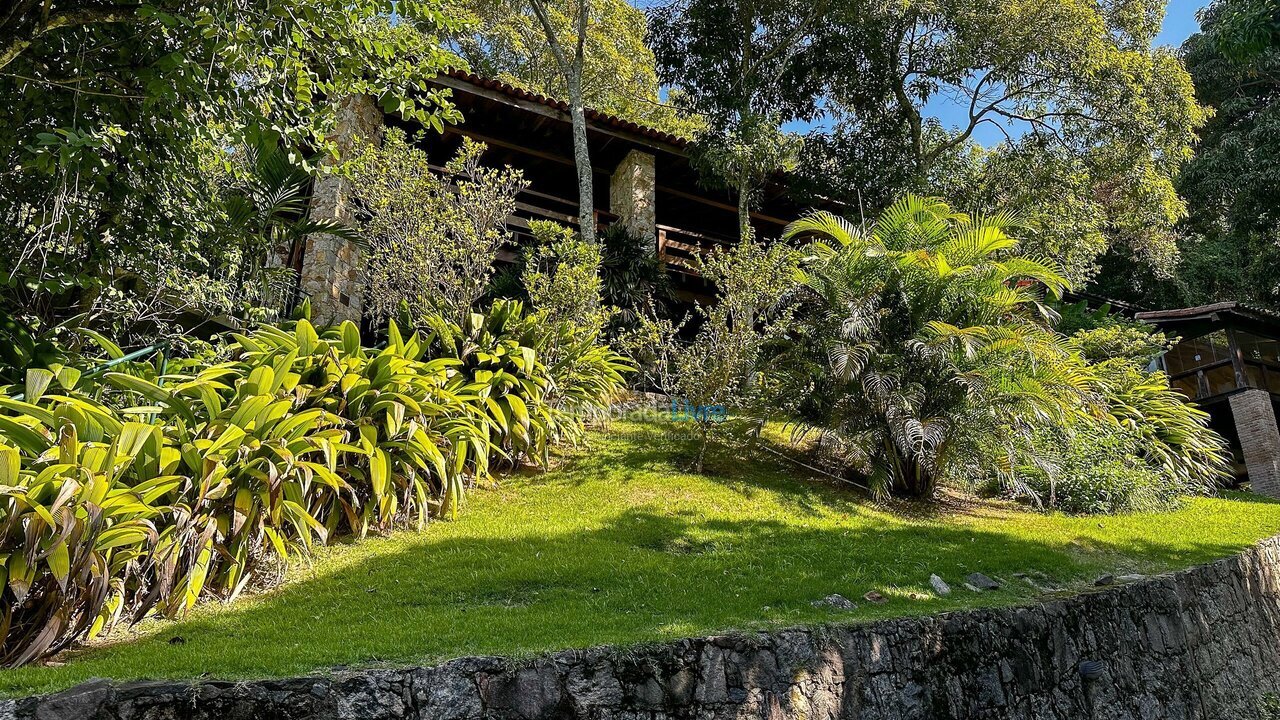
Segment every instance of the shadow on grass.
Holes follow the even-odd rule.
[[[466,538],[418,542],[327,574],[285,586],[248,604],[165,626],[151,636],[72,654],[64,667],[0,672],[0,689],[9,694],[42,691],[93,677],[144,678],[205,676],[227,678],[298,674],[328,667],[384,663],[420,663],[469,654],[518,654],[610,643],[629,643],[744,628],[899,616],[1025,600],[1035,592],[1015,580],[1014,572],[1038,571],[1057,578],[1091,570],[1076,552],[1000,533],[929,524],[833,532],[768,521],[709,521],[630,509],[596,529],[550,537],[501,540]],[[1005,580],[1006,590],[980,595],[961,590],[943,599],[927,593],[929,573],[938,573],[955,583],[974,570]],[[843,614],[812,607],[813,600],[838,592],[860,603],[859,610]],[[1224,555],[1237,548],[1223,543],[1195,548],[1206,556]],[[861,602],[862,593],[875,589],[889,598],[882,606]],[[1160,545],[1123,549],[1160,559]]]

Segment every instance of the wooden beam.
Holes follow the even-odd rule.
[[[453,132],[495,147],[500,147],[551,162],[571,167],[576,167],[572,158],[543,151],[536,150],[527,146],[513,143],[469,130],[458,125],[446,127],[446,134]],[[611,176],[612,171],[593,166],[593,172],[598,175]]]
[[[737,207],[726,203],[722,203],[715,200],[662,185],[656,185],[656,192],[664,192],[685,199],[737,213]],[[791,222],[754,211],[750,213],[750,218],[784,226]]]

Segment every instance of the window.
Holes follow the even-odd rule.
[[[1230,362],[1229,345],[1225,331],[1216,331],[1202,337],[1184,340],[1173,347],[1165,356],[1167,372],[1171,375],[1176,375],[1221,362]]]

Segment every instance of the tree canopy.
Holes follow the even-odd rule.
[[[647,24],[645,14],[624,0],[591,0],[584,51],[583,92],[586,106],[686,137],[697,133],[698,121],[678,113],[674,107],[662,100],[653,54],[645,42]],[[450,45],[475,72],[488,77],[497,77],[552,97],[565,98],[568,94],[567,82],[545,39],[543,30],[529,3],[513,0],[449,0],[449,12],[465,20],[462,30],[450,37]],[[557,35],[569,46],[576,42],[575,8],[567,2],[546,2],[547,16]]]
[[[47,320],[66,308],[79,309],[100,290],[136,277],[155,287],[218,273],[202,248],[224,217],[218,180],[238,167],[235,150],[265,137],[284,144],[299,165],[310,154],[330,152],[338,115],[332,100],[343,95],[367,94],[379,98],[383,107],[437,128],[458,117],[443,93],[428,88],[425,81],[456,60],[435,38],[457,24],[433,2],[286,0],[210,4],[178,0],[142,4],[88,0],[55,3],[20,0],[0,15],[0,94],[9,100],[7,122],[0,126],[0,217],[0,244],[21,249],[0,259],[5,301],[23,308],[42,307]]]
[[[1186,166],[1177,186],[1190,211],[1182,227],[1181,262],[1172,280],[1137,275],[1138,283],[1122,281],[1131,271],[1118,259],[1101,282],[1107,292],[1157,305],[1199,304],[1230,299],[1280,306],[1280,209],[1275,202],[1280,195],[1280,31],[1280,6],[1265,0],[1216,0],[1202,14],[1202,30],[1185,41],[1182,51],[1200,101],[1215,110],[1202,132],[1195,156]]]
[[[1042,231],[1028,240],[1027,249],[1054,256],[1074,280],[1086,280],[1096,272],[1095,255],[1117,246],[1163,273],[1170,272],[1176,252],[1172,227],[1187,211],[1172,187],[1178,168],[1190,157],[1196,130],[1206,115],[1195,99],[1190,78],[1172,49],[1151,46],[1163,18],[1164,0],[1101,4],[1079,0],[932,0],[908,3],[847,2],[835,5],[802,71],[825,78],[825,105],[836,121],[834,131],[812,146],[809,176],[825,181],[826,191],[848,201],[860,198],[878,204],[905,187],[951,190],[957,204],[985,210],[1014,210],[1034,215]],[[959,125],[950,128],[929,117],[929,104],[942,100],[960,108]],[[1006,140],[986,153],[971,150],[974,133],[984,126],[997,128]],[[868,159],[890,165],[887,173],[866,173]],[[1055,182],[1044,183],[1045,168],[1053,168]]]

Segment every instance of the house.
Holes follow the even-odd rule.
[[[1212,427],[1229,440],[1237,460],[1236,476],[1248,479],[1254,491],[1273,497],[1280,497],[1280,430],[1277,426],[1277,410],[1280,406],[1280,314],[1238,302],[1223,302],[1203,306],[1136,313],[1135,318],[1155,325],[1169,334],[1181,339],[1160,361],[1172,384],[1210,414]]]
[[[587,134],[593,168],[597,227],[620,223],[647,242],[668,267],[677,296],[689,302],[710,296],[711,288],[698,274],[692,258],[738,240],[736,196],[728,189],[710,187],[690,163],[688,140],[605,113],[587,110]],[[521,169],[530,186],[518,197],[517,209],[507,223],[516,245],[527,240],[529,220],[550,219],[575,227],[578,223],[577,181],[568,104],[503,82],[456,71],[439,76],[433,84],[449,90],[465,121],[445,128],[442,134],[429,133],[422,143],[434,166],[443,167],[465,137],[485,143],[489,149],[483,159],[486,164]],[[358,249],[338,237],[320,235],[309,238],[301,254],[290,262],[299,273],[301,294],[309,298],[316,317],[325,320],[360,319],[362,311]],[[355,97],[340,102],[339,147],[348,149],[354,137],[376,137],[386,125],[403,127],[411,136],[422,128],[399,117],[383,114],[371,98]],[[804,210],[787,199],[781,182],[765,188],[750,219],[760,237],[775,237]],[[327,178],[318,182],[314,192],[312,216],[349,217],[343,179]]]

